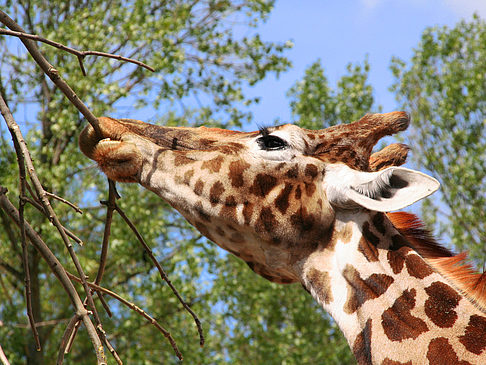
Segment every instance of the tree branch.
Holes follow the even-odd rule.
[[[152,72],[156,72],[153,68],[140,61],[118,55],[113,54],[104,52],[94,51],[79,51],[70,47],[64,45],[60,43],[35,35],[19,31],[14,31],[0,28],[0,34],[18,37],[22,39],[26,39],[43,42],[49,45],[70,53],[77,56],[83,75],[86,76],[87,74],[84,68],[83,59],[87,56],[91,55],[105,57],[127,62],[133,63],[137,65],[145,68]]]
[[[201,324],[200,320],[181,296],[168,277],[164,270],[159,263],[155,257],[152,251],[134,225],[119,206],[115,205],[116,210],[125,221],[134,233],[155,266],[158,270],[161,277],[168,285],[171,289],[179,301],[183,306],[190,314],[193,318],[196,324],[200,339],[200,346],[202,347],[205,341]]]
[[[24,224],[26,235],[34,246],[37,249],[60,282],[68,295],[76,311],[76,313],[82,320],[86,327],[88,333],[93,344],[99,365],[106,365],[106,359],[101,341],[94,326],[89,317],[88,312],[84,306],[75,288],[66,273],[62,265],[42,239],[26,220]],[[0,207],[17,225],[21,224],[18,212],[6,195],[7,189],[0,185]]]
[[[156,320],[143,310],[134,304],[124,299],[124,298],[113,292],[94,283],[89,283],[87,284],[98,292],[102,292],[111,296],[120,302],[144,317],[153,325],[168,339],[178,358],[181,360],[183,359],[182,355],[178,348],[176,343],[171,334],[159,324]],[[67,272],[68,276],[72,279],[76,281],[81,282],[79,278]]]

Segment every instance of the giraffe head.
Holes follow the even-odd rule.
[[[315,131],[303,129],[289,124],[248,133],[209,128],[163,127],[126,119],[99,118],[102,133],[99,137],[89,125],[80,135],[80,148],[87,156],[96,161],[103,172],[111,179],[123,182],[137,182],[159,195],[185,216],[200,232],[222,247],[244,260],[254,271],[272,281],[286,283],[298,281],[295,265],[306,256],[329,243],[336,215],[340,211],[367,210],[384,212],[403,208],[434,192],[440,186],[436,180],[422,173],[399,167],[405,161],[408,149],[405,145],[393,144],[372,155],[372,149],[380,138],[407,129],[409,122],[408,114],[401,112],[367,115],[356,122]]]

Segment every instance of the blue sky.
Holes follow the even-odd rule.
[[[277,0],[274,9],[267,22],[260,26],[257,30],[265,40],[280,41],[292,40],[295,46],[286,54],[293,64],[293,68],[276,79],[272,76],[247,91],[249,95],[262,97],[260,104],[252,108],[255,120],[250,129],[255,129],[256,125],[270,124],[278,117],[283,123],[290,120],[289,101],[285,94],[296,80],[301,79],[306,68],[320,57],[331,86],[345,73],[345,68],[348,63],[363,62],[367,54],[371,66],[370,81],[375,90],[375,101],[386,112],[397,109],[394,97],[388,90],[394,79],[389,69],[391,58],[395,56],[405,60],[410,58],[413,48],[417,46],[424,29],[430,26],[441,25],[452,26],[463,18],[469,19],[475,11],[486,19],[486,0],[345,0],[339,1],[319,0]]]

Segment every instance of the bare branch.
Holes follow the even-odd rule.
[[[146,252],[149,256],[151,260],[158,270],[161,277],[168,285],[171,289],[176,297],[186,310],[190,313],[194,320],[196,324],[198,331],[200,339],[200,346],[202,347],[205,341],[201,324],[200,320],[181,296],[168,277],[164,270],[159,263],[155,257],[152,251],[134,225],[119,206],[115,204],[116,210],[125,221],[134,233]]]
[[[81,214],[83,213],[81,209],[74,204],[65,199],[58,196],[52,193],[45,191],[46,195],[62,202],[68,205],[72,208],[78,213]]]
[[[82,320],[79,316],[75,314],[69,321],[67,326],[61,339],[61,341],[59,349],[58,356],[56,364],[61,365],[62,364],[64,359],[64,355],[68,353],[67,347],[70,342],[76,326]]]
[[[87,284],[98,292],[102,292],[113,297],[128,307],[144,317],[162,333],[169,341],[176,354],[181,361],[183,359],[182,355],[178,348],[176,343],[171,334],[159,324],[156,320],[143,310],[134,304],[126,300],[122,297],[117,294],[94,283],[89,283]],[[72,279],[76,281],[81,282],[81,280],[75,276],[67,272],[68,276]]]
[[[137,65],[145,68],[152,72],[156,72],[153,68],[140,61],[118,55],[113,54],[104,52],[94,51],[79,51],[70,47],[64,45],[60,43],[35,35],[29,34],[24,32],[16,31],[9,30],[0,28],[0,34],[18,37],[22,39],[28,39],[45,43],[49,45],[65,51],[77,56],[80,64],[80,67],[84,76],[87,75],[82,62],[85,57],[90,55],[97,56],[105,57],[127,62],[133,63]]]
[[[41,348],[39,334],[35,325],[35,321],[32,308],[32,296],[27,246],[24,222],[24,209],[25,203],[26,183],[25,164],[23,155],[18,140],[14,138],[14,147],[16,152],[19,170],[20,189],[19,204],[19,213],[20,229],[22,253],[22,262],[24,270],[25,294],[26,300],[27,314],[36,345],[36,350],[40,352]],[[3,99],[0,95],[0,107],[3,115],[4,114],[3,105],[1,104]]]

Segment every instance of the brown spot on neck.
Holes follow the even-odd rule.
[[[371,344],[372,336],[372,320],[368,319],[363,330],[359,333],[354,342],[352,349],[355,356],[356,360],[359,365],[372,365],[373,361],[372,360]]]
[[[411,311],[416,306],[416,302],[415,298],[416,294],[416,289],[410,289],[403,292],[401,296],[397,298],[393,305],[382,314],[382,326],[387,337],[392,341],[401,341],[410,338],[415,339],[422,333],[428,331],[428,328],[425,322],[419,318],[412,316]]]
[[[418,279],[423,279],[433,273],[432,269],[422,258],[415,254],[410,254],[406,256],[405,260],[408,273],[413,277],[420,278]]]
[[[351,314],[357,311],[366,301],[378,298],[379,297],[386,292],[389,287],[394,281],[393,277],[383,274],[372,274],[366,279],[362,279],[358,271],[352,266],[348,264],[343,272],[343,275],[347,282],[348,286],[348,297],[343,309],[345,313]]]
[[[429,296],[425,303],[425,313],[439,328],[448,328],[453,326],[458,317],[457,313],[454,310],[460,302],[461,297],[453,288],[442,282],[435,282],[425,289],[426,292]]]
[[[321,271],[314,268],[311,268],[306,275],[308,282],[309,287],[312,288],[319,299],[322,303],[329,304],[333,299],[331,290],[331,286],[330,277],[328,272]]]
[[[384,235],[386,231],[385,222],[385,217],[384,213],[379,213],[375,214],[372,221],[374,226],[378,232]]]
[[[452,346],[447,339],[443,337],[439,337],[432,340],[429,345],[427,354],[427,358],[429,361],[429,365],[473,365],[466,361],[460,361],[457,355]]]
[[[467,350],[479,356],[486,348],[486,317],[477,315],[473,315],[470,319],[464,335],[459,338],[459,341],[465,346]]]

